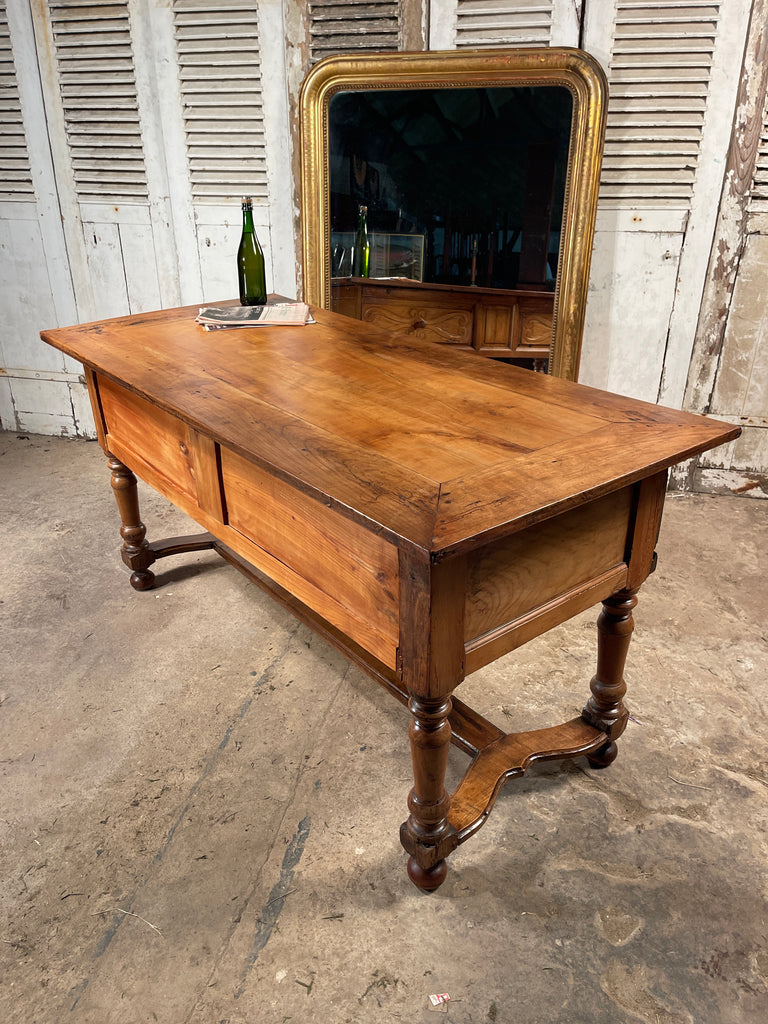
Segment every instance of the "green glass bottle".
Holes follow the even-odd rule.
[[[266,305],[267,297],[264,256],[254,229],[251,197],[244,197],[242,201],[243,224],[237,259],[240,302],[244,305]]]
[[[358,224],[354,248],[353,265],[353,276],[368,278],[370,269],[370,245],[367,222],[367,206],[360,205],[358,212]]]

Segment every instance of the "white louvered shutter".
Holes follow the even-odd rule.
[[[17,79],[6,14],[6,6],[4,2],[0,6],[0,200],[27,200],[33,198],[34,192],[23,122]]]
[[[47,0],[66,133],[78,200],[108,202],[147,200],[147,186],[138,110],[128,4],[125,0]]]
[[[763,121],[750,193],[749,212],[753,214],[768,214],[768,97],[763,113]]]
[[[323,57],[333,54],[382,51],[397,51],[400,47],[400,0],[315,0],[308,4],[311,62],[315,63]]]
[[[610,95],[601,186],[601,202],[638,206],[666,206],[687,207],[691,199],[698,160],[720,12],[721,0],[644,0],[617,0],[613,48],[610,66]]]
[[[553,13],[553,3],[533,0],[458,0],[456,15],[456,47],[549,45],[551,40]]]
[[[610,95],[581,375],[580,380],[616,392],[680,408],[683,399],[715,225],[751,0],[613,0],[610,18],[594,4],[586,7],[584,46],[601,59],[609,78]]]
[[[257,4],[252,0],[229,0],[221,3],[208,0],[172,0],[184,121],[192,196],[195,202],[219,202],[244,193],[266,200],[267,182]]]

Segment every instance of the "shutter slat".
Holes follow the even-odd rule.
[[[651,148],[648,140],[613,142],[605,146],[604,155],[604,161],[614,156],[641,155],[649,155],[649,159],[669,154],[675,156],[675,158],[696,156],[698,149],[695,141],[675,140],[666,140],[658,139]]]
[[[680,154],[676,153],[665,155],[659,153],[648,156],[645,162],[645,168],[652,171],[657,171],[671,169],[677,169],[681,165]],[[604,170],[609,173],[635,167],[635,160],[631,154],[621,156],[612,154],[604,156],[603,165]]]

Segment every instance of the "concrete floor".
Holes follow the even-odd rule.
[[[155,592],[134,593],[118,555],[118,523],[103,455],[95,443],[0,433],[1,799],[0,1019],[5,1023],[256,1024],[430,1021],[429,994],[448,992],[447,1021],[528,1024],[764,1024],[768,1017],[768,946],[766,930],[768,619],[766,504],[742,498],[669,497],[655,574],[642,590],[627,674],[632,722],[611,768],[595,773],[583,763],[549,764],[507,785],[486,828],[451,857],[448,880],[430,897],[410,885],[397,835],[410,782],[406,711],[211,552],[166,560]],[[594,615],[592,611],[470,678],[461,695],[508,728],[552,724],[579,712],[593,671]],[[188,520],[144,487],[142,512],[151,538],[188,532]],[[457,778],[466,760],[457,750],[450,769]]]

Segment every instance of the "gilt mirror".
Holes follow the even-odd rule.
[[[562,48],[372,54],[326,58],[314,67],[303,84],[300,102],[302,161],[302,231],[304,300],[397,330],[493,356],[543,367],[555,375],[577,379],[605,120],[605,79],[596,61],[581,51]]]

